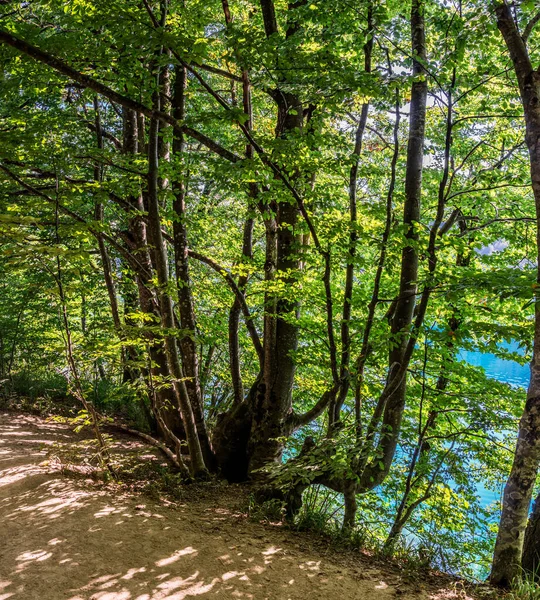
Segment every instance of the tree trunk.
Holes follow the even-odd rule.
[[[249,472],[256,471],[268,463],[280,459],[283,447],[282,437],[290,433],[290,415],[292,411],[292,393],[295,371],[294,355],[298,341],[298,327],[295,321],[297,304],[294,300],[277,296],[272,292],[267,292],[265,300],[264,335],[264,362],[260,379],[255,393],[250,393],[248,400],[252,406],[242,411],[251,422],[251,429],[247,451]],[[301,240],[294,230],[298,219],[299,210],[295,200],[291,198],[272,206],[275,219],[266,206],[261,206],[266,229],[266,249],[265,280],[280,279],[287,289],[294,281],[294,273],[298,270],[299,262],[295,244]],[[284,138],[292,131],[301,132],[303,128],[304,111],[300,98],[279,88],[280,82],[272,94],[277,106],[276,136]],[[260,0],[266,37],[279,33],[273,0]],[[296,24],[287,28],[287,38],[296,32]]]
[[[525,531],[521,565],[524,570],[528,572],[533,573],[538,577],[540,565],[540,493],[534,501],[533,508]]]
[[[490,581],[494,584],[506,587],[521,575],[521,563],[524,539],[532,493],[537,473],[540,456],[540,396],[535,396],[527,399],[526,405],[519,426],[519,431],[515,454],[511,472],[506,484],[503,496],[503,506],[495,548]]]
[[[341,344],[341,353],[339,379],[339,390],[336,400],[329,408],[328,429],[329,436],[340,421],[341,411],[350,387],[350,362],[351,354],[350,349],[351,343],[350,324],[352,312],[352,298],[357,240],[357,193],[359,168],[364,136],[368,118],[369,108],[369,102],[365,102],[362,106],[361,114],[355,136],[355,143],[353,153],[354,161],[349,173],[349,217],[350,221],[349,244],[345,277],[345,284],[342,315],[342,321],[340,330]],[[367,74],[372,72],[372,54],[374,38],[373,4],[369,1],[367,13],[367,32],[368,39],[364,46],[364,69]],[[399,115],[396,115],[398,126],[399,124]]]
[[[244,399],[244,389],[241,371],[239,336],[239,327],[241,312],[241,307],[239,299],[236,296],[229,312],[228,327],[228,336],[230,363],[231,378],[233,386],[234,396],[234,403],[239,405]],[[242,253],[242,260],[253,258],[252,245],[252,238],[254,222],[254,218],[248,217],[244,225]],[[243,274],[238,277],[238,287],[243,293],[247,283],[247,276]]]
[[[138,268],[135,276],[140,310],[154,320],[159,320],[159,306],[151,284],[153,269],[148,246],[146,224],[142,216],[144,209],[143,199],[141,194],[129,198],[129,204],[135,207],[139,213],[129,220],[126,242],[131,252],[137,259]],[[185,432],[180,417],[178,404],[171,386],[160,385],[155,392],[155,400],[150,393],[151,401],[157,402],[152,407],[153,411],[159,413],[166,426],[164,430],[160,425],[160,419],[156,420],[164,438],[168,439],[167,429],[171,431],[180,439],[185,439]],[[144,130],[141,134],[138,128],[139,124],[136,113],[128,109],[123,109],[123,153],[134,155],[138,154],[141,149],[139,143],[142,138],[144,142]],[[148,332],[144,335],[148,342],[151,367],[151,375],[154,381],[161,383],[168,380],[169,375],[166,357],[162,347],[156,340],[153,333]]]
[[[253,423],[250,444],[250,472],[259,469],[267,463],[280,460],[284,443],[279,439],[290,434],[288,423],[292,408],[292,391],[295,373],[294,355],[298,342],[298,327],[296,321],[297,302],[288,298],[277,297],[271,292],[266,294],[264,328],[264,366],[253,412]],[[275,222],[272,216],[266,220],[267,258],[265,268],[266,279],[277,279],[283,282],[287,291],[294,283],[299,266],[299,258],[295,246],[300,244],[300,236],[294,232],[299,214],[297,203],[292,199],[277,204]],[[278,109],[276,135],[286,138],[288,133],[296,130],[300,132],[303,126],[303,108],[299,99],[291,94],[278,91],[274,95]]]
[[[175,324],[172,301],[168,289],[169,281],[166,249],[161,228],[158,188],[158,169],[159,161],[158,156],[159,120],[152,118],[150,124],[148,151],[149,170],[148,177],[148,221],[150,237],[154,247],[154,254],[160,303],[161,323],[165,331],[164,336],[164,346],[168,367],[184,426],[191,460],[190,468],[195,477],[204,476],[207,471],[198,436],[193,411],[186,388],[184,374],[181,366],[176,339],[172,332],[176,329]]]
[[[178,308],[181,329],[186,333],[180,338],[180,348],[184,373],[186,378],[185,385],[193,411],[200,445],[203,453],[206,465],[213,470],[215,466],[215,458],[206,427],[199,375],[199,364],[196,337],[196,323],[189,271],[188,254],[188,241],[186,225],[186,208],[185,204],[186,188],[182,173],[179,181],[175,181],[173,185],[173,210],[175,217],[173,224],[173,234],[176,278],[178,293]],[[185,117],[185,88],[187,80],[185,67],[178,66],[176,74],[173,98],[173,116],[181,122]],[[173,141],[173,151],[176,158],[182,159],[185,149],[184,135],[176,132]]]
[[[540,460],[540,304],[536,297],[534,339],[530,381],[524,411],[520,421],[518,436],[512,469],[504,491],[502,513],[496,542],[490,579],[493,584],[508,586],[521,575],[521,564],[525,532],[531,499]],[[532,188],[535,200],[537,222],[540,222],[540,75],[533,69],[525,43],[518,30],[509,7],[506,2],[496,7],[497,23],[512,59],[519,86],[523,106],[526,129],[526,142],[529,152]],[[538,263],[537,284],[540,284],[540,228],[537,224],[537,237]],[[536,525],[531,521],[530,539]],[[528,562],[535,557],[528,554]]]
[[[239,405],[244,399],[244,389],[241,371],[240,356],[239,327],[241,312],[240,300],[236,296],[229,312],[228,329],[228,336],[231,378],[234,392],[234,403]],[[249,213],[253,208],[251,204],[258,198],[258,187],[256,183],[250,182],[248,196],[251,201],[248,205],[248,215],[244,224],[242,251],[242,262],[253,259],[253,237],[254,219]],[[245,125],[247,131],[252,132],[253,120],[251,94],[251,89],[248,71],[244,69],[242,73],[242,88],[243,110],[247,118]],[[238,287],[243,293],[248,281],[247,274],[242,273],[238,279]],[[251,161],[254,157],[254,148],[249,142],[246,146],[246,158]],[[231,24],[231,17],[226,0],[223,5],[227,23]]]
[[[418,235],[416,229],[420,216],[427,94],[428,89],[424,65],[426,60],[425,39],[424,8],[423,0],[413,0],[411,11],[411,29],[414,79],[411,92],[409,131],[405,185],[405,198],[403,220],[405,231],[405,246],[402,251],[400,283],[399,291],[391,321],[390,344],[387,381],[367,434],[367,446],[364,454],[367,459],[368,454],[377,457],[365,467],[361,476],[360,487],[364,489],[372,489],[381,483],[388,473],[396,450],[406,398],[407,373],[407,363],[410,359],[407,353],[416,300],[419,258],[417,249]],[[382,414],[381,434],[377,449],[373,452],[369,452],[372,438],[381,415]]]

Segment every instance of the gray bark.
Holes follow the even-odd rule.
[[[535,320],[533,354],[531,365],[531,374],[525,407],[520,421],[518,436],[512,469],[504,490],[502,513],[495,548],[490,579],[493,584],[508,586],[517,578],[521,576],[522,568],[521,564],[525,532],[531,499],[540,460],[540,304],[537,297],[535,304]],[[524,111],[526,130],[525,140],[529,151],[531,179],[536,209],[536,216],[540,221],[540,74],[533,68],[525,42],[520,35],[508,4],[504,2],[496,6],[497,24],[506,44],[508,52],[512,60],[517,78]],[[538,267],[537,282],[540,282],[540,228],[537,229]]]

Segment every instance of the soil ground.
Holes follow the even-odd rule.
[[[0,600],[181,600],[185,598],[276,600],[388,600],[395,598],[418,600],[459,598],[463,600],[474,597],[461,584],[443,576],[426,576],[410,583],[396,566],[381,564],[357,552],[338,553],[312,536],[292,531],[278,525],[256,523],[249,519],[242,508],[246,493],[241,488],[228,486],[221,493],[205,493],[202,487],[190,487],[177,502],[139,492],[128,485],[104,484],[91,478],[92,467],[78,466],[79,477],[65,476],[65,456],[71,449],[84,447],[90,457],[87,435],[74,433],[68,425],[32,416],[5,412],[0,414]],[[113,447],[114,458],[128,455],[140,462],[158,462],[162,459],[140,441],[120,435]]]

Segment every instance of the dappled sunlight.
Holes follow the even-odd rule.
[[[25,436],[31,436],[36,435],[38,434],[28,431],[21,431],[15,430],[11,431],[4,429],[1,432],[1,433],[3,437],[8,436],[16,436],[20,437]]]
[[[53,556],[52,552],[49,552],[45,550],[39,549],[37,550],[23,553],[14,559],[21,564],[16,568],[15,573],[19,573],[25,570],[31,563],[36,562],[42,562],[49,559]]]
[[[3,449],[13,453],[13,466],[6,461],[2,476],[11,478],[0,489],[0,518],[4,527],[3,533],[10,541],[0,568],[0,600],[181,600],[190,598],[304,600],[315,598],[330,600],[385,600],[395,596],[391,581],[374,576],[370,581],[335,567],[319,556],[294,549],[294,534],[288,534],[279,527],[265,529],[254,523],[248,524],[242,514],[232,509],[187,503],[141,501],[141,497],[116,496],[105,489],[64,477],[51,463],[43,463],[42,453],[32,458],[34,444],[14,444],[5,440]],[[43,479],[26,477],[25,473],[34,471],[41,473]]]
[[[39,466],[32,465],[26,465],[14,467],[2,470],[0,470],[0,487],[12,484],[32,475],[40,474],[44,472]]]
[[[142,567],[137,569],[133,568],[134,569],[129,569],[127,573],[120,578],[124,580],[129,580],[133,578],[136,574],[146,572],[146,567]]]
[[[17,516],[18,513],[33,513],[33,515],[46,516],[52,519],[57,518],[67,509],[74,509],[83,506],[81,499],[88,497],[87,493],[76,490],[64,490],[64,493],[60,496],[45,499],[35,504],[24,504],[20,506],[12,513],[7,515],[7,518]]]
[[[312,577],[317,573],[319,572],[320,568],[320,562],[322,561],[306,561],[308,562],[298,564],[300,569],[308,572],[308,577]]]
[[[107,505],[94,514],[95,519],[96,518],[100,518],[116,514],[121,514],[125,509],[125,507],[116,507],[108,505]]]
[[[169,557],[156,561],[156,566],[161,567],[169,565],[179,560],[183,556],[191,554],[196,554],[199,552],[190,546],[181,550],[177,551]]]

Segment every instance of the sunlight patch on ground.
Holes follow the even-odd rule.
[[[16,561],[20,564],[16,567],[15,573],[20,573],[29,567],[32,563],[37,562],[42,562],[49,559],[53,556],[52,552],[47,552],[46,550],[38,549],[38,550],[26,552],[16,557]]]
[[[136,574],[146,572],[146,567],[142,567],[137,569],[133,568],[129,569],[127,573],[120,578],[123,580],[129,580],[133,578]]]
[[[50,545],[54,546],[64,542],[66,541],[64,539],[54,538],[48,542],[48,545]]]
[[[67,508],[78,508],[84,506],[84,503],[80,502],[80,500],[88,495],[86,493],[73,490],[68,492],[62,497],[54,497],[43,501],[37,504],[28,506],[26,505],[21,506],[8,517],[12,517],[19,512],[35,512],[44,515],[48,515],[51,519],[60,516],[60,512]]]
[[[155,592],[150,596],[150,600],[182,600],[187,597],[205,594],[211,590],[215,584],[220,582],[220,579],[214,578],[210,583],[206,584],[202,581],[195,581],[200,576],[197,570],[194,574],[187,578],[181,578],[177,577],[161,584],[158,587],[160,591]]]
[[[277,548],[274,546],[272,546],[262,553],[265,556],[270,556],[275,554],[281,552],[282,549],[281,548]]]
[[[155,562],[156,566],[161,567],[167,566],[179,560],[182,556],[189,555],[197,555],[199,551],[190,546],[180,550],[176,551],[175,553],[168,557]]]
[[[99,586],[103,589],[105,589],[111,585],[115,585],[121,573],[117,573],[112,575],[106,575],[96,578],[92,580],[86,585],[79,589],[86,591]]]
[[[2,487],[16,482],[22,480],[27,477],[33,475],[43,473],[42,469],[33,465],[24,465],[7,469],[0,471],[0,487]]]
[[[12,582],[8,580],[0,580],[0,600],[6,600],[14,595],[12,594],[14,593],[1,593],[2,590],[12,584]]]
[[[119,514],[126,510],[127,507],[123,506],[124,507],[115,507],[110,505],[106,505],[93,515],[96,518],[100,518],[112,515],[113,514]]]

